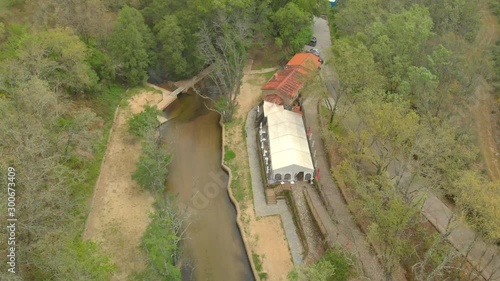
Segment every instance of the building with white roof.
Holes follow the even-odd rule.
[[[311,180],[314,173],[314,168],[306,132],[301,114],[287,110],[282,106],[265,101],[259,109],[261,114],[259,136],[260,143],[264,166],[268,183],[297,181],[304,180]]]

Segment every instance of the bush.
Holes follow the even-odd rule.
[[[148,131],[155,127],[158,123],[157,116],[163,114],[159,110],[154,107],[150,106],[145,106],[145,108],[141,113],[135,114],[127,120],[129,128],[129,132],[134,135],[140,137],[144,137],[147,131]]]
[[[229,161],[235,158],[235,152],[227,148],[225,149],[224,160],[225,162]]]
[[[346,281],[353,276],[353,265],[351,256],[340,248],[337,247],[328,251],[315,263],[308,266],[304,266],[294,270],[288,274],[288,279],[291,281],[307,281],[311,280],[320,281]]]

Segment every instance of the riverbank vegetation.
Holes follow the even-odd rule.
[[[470,118],[471,107],[480,97],[474,93],[483,78],[491,77],[490,46],[485,46],[476,39],[480,25],[479,9],[486,9],[486,1],[470,2],[448,0],[438,1],[405,1],[393,2],[352,0],[339,3],[331,19],[335,28],[333,48],[333,66],[337,72],[340,83],[338,90],[335,119],[330,121],[332,130],[326,133],[327,146],[342,159],[335,171],[337,178],[351,188],[369,237],[374,243],[385,271],[387,281],[401,274],[400,266],[405,265],[406,275],[413,280],[427,280],[444,275],[460,279],[471,278],[470,267],[463,267],[464,259],[448,246],[445,238],[458,220],[467,221],[483,239],[494,242],[500,239],[500,214],[494,206],[500,203],[499,182],[491,180],[483,170],[474,125]],[[448,229],[441,235],[430,236],[419,230],[426,229],[420,212],[428,193],[432,193],[453,206],[456,213]],[[336,126],[346,133],[342,135],[334,133]]]
[[[137,170],[132,174],[132,178],[144,189],[152,193],[155,198],[155,211],[150,215],[151,221],[142,238],[141,247],[145,252],[147,257],[147,266],[144,271],[133,274],[134,280],[157,280],[165,278],[174,281],[181,281],[181,270],[178,264],[179,250],[179,245],[186,227],[186,221],[177,207],[176,199],[165,193],[165,185],[168,173],[167,168],[170,161],[170,155],[162,144],[157,132],[158,121],[155,117],[162,113],[154,107],[146,106],[142,112],[134,115],[128,120],[129,132],[142,138],[142,152],[137,164]]]

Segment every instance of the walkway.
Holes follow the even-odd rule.
[[[194,87],[194,85],[203,79],[213,71],[215,67],[215,64],[211,64],[211,65],[202,70],[202,71],[192,78],[190,79],[182,80],[175,82],[174,81],[174,85],[179,88],[177,89],[183,89],[179,91],[182,92],[187,92],[189,89]]]
[[[276,205],[267,205],[265,198],[263,182],[261,176],[260,166],[256,138],[256,133],[254,125],[254,121],[256,117],[256,113],[255,108],[249,111],[246,122],[247,142],[247,148],[249,159],[249,163],[252,181],[253,198],[256,217],[260,217],[274,215],[280,215],[291,253],[294,265],[297,266],[303,264],[303,246],[298,236],[296,227],[293,221],[292,214],[284,200],[279,199]]]
[[[314,96],[307,99],[303,104],[306,122],[306,126],[311,128],[312,136],[312,140],[315,144],[316,152],[316,158],[317,163],[316,168],[320,168],[320,177],[319,181],[320,189],[318,194],[316,190],[308,190],[309,195],[322,223],[327,231],[327,242],[343,246],[356,257],[360,263],[361,274],[365,276],[368,280],[381,280],[383,275],[382,269],[375,255],[370,249],[370,245],[366,242],[365,237],[356,224],[353,217],[348,208],[339,189],[336,185],[331,175],[323,143],[320,134],[320,127],[317,112],[317,106],[319,101],[319,97]],[[321,197],[326,202],[326,208],[323,204]]]
[[[452,225],[451,233],[448,237],[449,242],[472,264],[476,267],[483,277],[487,280],[500,280],[500,256],[498,250],[498,246],[488,244],[478,238],[473,230],[459,221],[456,225]],[[452,211],[435,196],[431,194],[427,194],[427,198],[422,210],[423,215],[436,227],[440,233],[445,233],[449,221],[452,215]]]

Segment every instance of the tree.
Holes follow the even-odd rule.
[[[397,14],[389,14],[386,21],[375,21],[367,30],[367,45],[374,55],[375,60],[384,71],[385,75],[392,84],[388,90],[394,90],[406,77],[406,72],[407,68],[420,60],[423,47],[427,40],[432,34],[432,20],[427,9],[419,5],[414,5],[409,9]]]
[[[217,109],[221,114],[225,122],[231,121],[234,112],[237,105],[236,97],[239,95],[241,82],[243,75],[243,68],[246,60],[248,40],[249,22],[248,16],[244,14],[244,10],[240,10],[229,15],[220,11],[212,22],[203,24],[201,28],[199,48],[202,55],[208,64],[213,64],[213,70],[209,75],[218,90],[218,97],[214,98]]]
[[[457,196],[459,192],[454,187],[453,181],[461,176],[464,170],[468,170],[478,158],[479,152],[478,148],[473,145],[473,140],[467,130],[463,131],[459,131],[450,121],[442,122],[435,118],[429,119],[423,119],[419,132],[418,140],[414,144],[414,154],[418,167],[417,171],[435,191],[441,191],[452,197]]]
[[[70,1],[42,0],[36,2],[36,13],[32,20],[37,24],[43,26],[65,26],[70,27],[74,30],[87,41],[91,38],[95,38],[107,35],[111,32],[107,8],[100,0]]]
[[[137,164],[137,170],[132,175],[132,179],[136,181],[143,189],[146,189],[152,192],[162,192],[165,188],[165,183],[168,172],[167,167],[170,161],[170,156],[165,149],[162,148],[158,145],[154,130],[150,130],[145,134],[145,138],[142,145],[142,152]]]
[[[303,265],[296,268],[288,274],[288,280],[293,281],[302,281],[323,280],[328,281],[332,280],[341,281],[347,281],[353,276],[353,257],[340,247],[337,246],[326,251],[317,262],[309,265]]]
[[[34,34],[23,36],[19,43],[15,58],[22,68],[25,73],[25,78],[35,76],[47,81],[51,87],[71,93],[79,93],[94,89],[97,84],[97,75],[91,68],[87,61],[88,50],[86,46],[70,28],[58,28]]]
[[[311,29],[312,18],[310,14],[301,9],[293,2],[290,2],[277,11],[272,18],[274,24],[278,42],[282,43],[284,47],[289,49],[289,53],[295,53],[301,50],[307,42],[309,42],[312,36],[312,27]]]
[[[3,157],[0,161],[2,167],[13,166],[17,170],[16,183],[17,192],[16,203],[18,235],[15,242],[23,246],[17,249],[19,275],[28,280],[43,280],[47,279],[62,280],[75,279],[68,276],[109,276],[112,270],[98,252],[93,256],[80,256],[69,249],[62,250],[60,244],[54,244],[54,240],[59,241],[63,244],[74,238],[74,230],[80,229],[76,224],[82,222],[75,215],[78,211],[84,174],[74,168],[77,163],[84,161],[79,152],[92,152],[92,147],[85,145],[86,140],[91,139],[94,135],[89,127],[94,125],[95,116],[86,111],[80,111],[71,107],[66,101],[50,90],[48,83],[34,76],[28,80],[7,85],[8,97],[0,99],[0,137],[3,141],[0,145]],[[76,269],[70,266],[66,267],[59,263],[69,256],[77,258],[80,265],[87,264]],[[7,202],[5,193],[2,193],[2,202]],[[94,272],[87,271],[91,266]]]
[[[420,211],[424,201],[422,197],[412,201],[408,201],[399,193],[394,184],[387,180],[385,174],[374,178],[369,178],[368,182],[361,186],[357,186],[363,199],[363,204],[367,214],[372,218],[369,228],[368,235],[381,249],[380,259],[384,267],[385,280],[391,281],[393,276],[399,269],[401,260],[411,253],[411,234],[410,229],[416,225],[420,219]]]
[[[417,114],[408,108],[401,99],[396,99],[391,102],[385,93],[370,91],[365,91],[364,94],[354,106],[350,118],[354,121],[348,126],[349,131],[346,136],[344,141],[346,158],[356,159],[358,165],[363,161],[370,165],[376,175],[384,174],[390,166],[406,160],[410,158],[410,153],[413,149],[413,145],[419,129],[419,118]]]
[[[464,213],[464,215],[473,226],[477,232],[481,233],[491,241],[500,240],[500,211],[497,206],[500,201],[500,193],[498,192],[500,185],[500,181],[487,182],[483,177],[472,171],[463,171],[460,177],[455,180],[454,183],[459,192],[456,200],[457,204]]]
[[[157,127],[158,123],[157,116],[161,115],[161,111],[160,111],[155,107],[150,106],[146,105],[143,111],[139,113],[135,114],[127,120],[129,132],[138,137],[147,137],[151,132],[153,130]]]
[[[181,281],[181,273],[180,268],[176,266],[179,252],[178,245],[182,238],[187,228],[185,218],[177,209],[175,198],[166,197],[164,195],[157,196],[155,205],[156,211],[151,216],[151,221],[142,238],[141,246],[147,255],[148,268],[136,276],[140,280],[162,280]]]
[[[430,14],[434,23],[434,30],[439,34],[444,34],[450,32],[452,32],[461,36],[469,41],[473,41],[476,37],[480,24],[480,17],[479,13],[478,2],[471,2],[463,0],[451,0],[435,1],[427,0],[426,3],[429,8]]]
[[[411,66],[408,72],[408,84],[402,83],[399,88],[402,94],[411,94],[419,113],[424,116],[435,116],[435,113],[439,111],[441,101],[445,98],[440,95],[445,93],[437,93],[437,87],[439,83],[438,78],[430,72],[427,68]],[[407,85],[409,89],[402,89]]]
[[[116,67],[116,75],[120,78],[127,84],[133,86],[145,81],[148,76],[146,70],[151,63],[152,58],[150,52],[153,45],[153,37],[149,29],[145,24],[142,16],[139,11],[126,5],[120,11],[118,16],[108,43],[108,49],[114,60]]]
[[[333,64],[337,73],[340,86],[336,93],[335,102],[330,120],[331,125],[334,118],[338,107],[344,99],[347,105],[347,96],[356,98],[356,94],[366,89],[376,90],[383,89],[385,78],[379,74],[374,61],[373,55],[363,43],[351,37],[344,37],[334,41],[333,48]]]
[[[354,92],[354,93],[362,91],[364,89],[382,89],[384,85],[384,77],[380,75],[374,61],[373,55],[363,43],[351,37],[344,37],[334,41],[332,49],[333,51],[333,63],[341,84],[342,89],[348,93]]]
[[[348,35],[354,35],[360,32],[365,32],[367,27],[383,15],[383,11],[380,7],[380,0],[352,0],[348,1],[339,1],[338,6],[338,12],[335,16],[335,22],[341,34]]]
[[[186,75],[188,65],[183,53],[185,50],[184,36],[183,31],[179,25],[176,16],[165,16],[161,21],[156,24],[154,28],[158,44],[158,62],[160,67],[165,69],[167,72],[175,77],[182,77]]]

